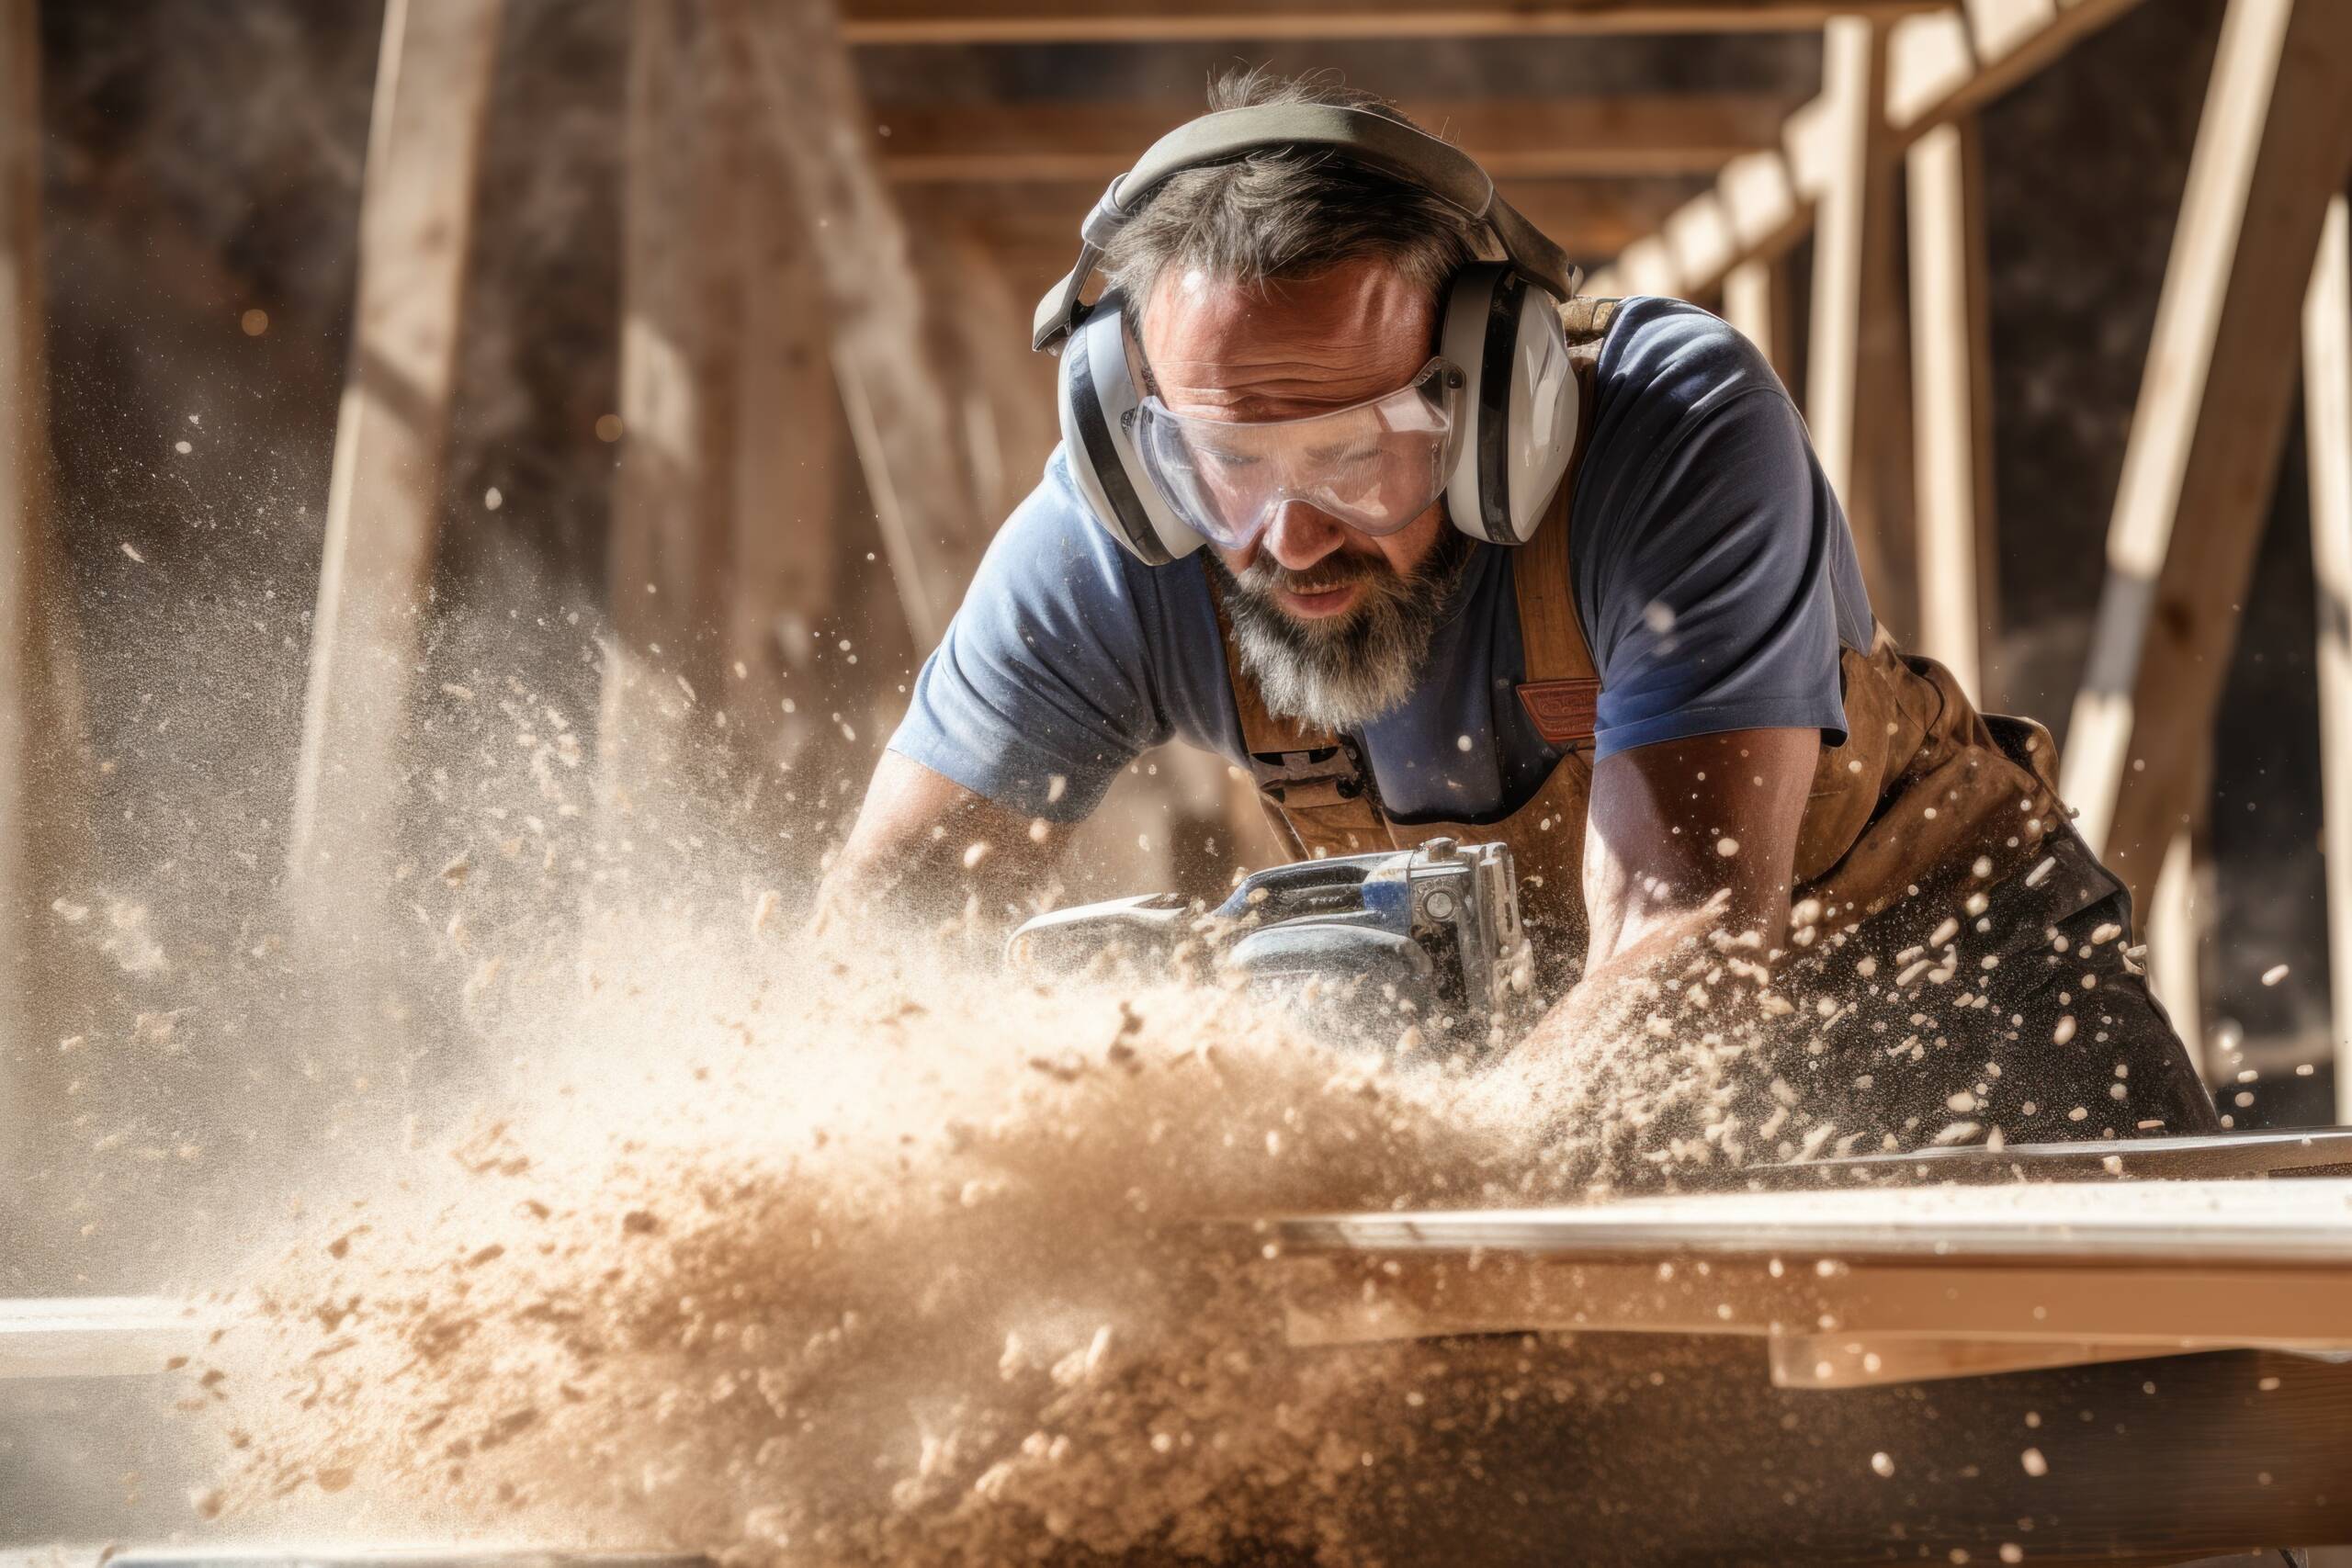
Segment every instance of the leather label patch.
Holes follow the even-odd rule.
[[[1521,702],[1544,740],[1555,746],[1584,743],[1592,739],[1601,683],[1596,680],[1555,680],[1522,683],[1516,688]]]

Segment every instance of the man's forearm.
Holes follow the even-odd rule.
[[[894,752],[886,752],[878,764],[855,823],[820,886],[816,919],[820,930],[853,917],[891,912],[928,919],[952,918],[978,902],[984,919],[1001,919],[1046,883],[1061,850],[1065,830],[1024,817]]]

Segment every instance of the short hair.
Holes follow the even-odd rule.
[[[1102,265],[1108,280],[1122,290],[1132,321],[1169,265],[1197,267],[1221,281],[1252,285],[1312,277],[1347,262],[1374,258],[1387,262],[1434,299],[1455,272],[1479,256],[1480,228],[1469,215],[1426,188],[1327,148],[1272,148],[1225,164],[1184,171],[1169,178],[1112,240]],[[1378,95],[1348,86],[1335,72],[1321,71],[1287,78],[1261,68],[1230,71],[1212,79],[1206,98],[1211,110],[1272,105],[1308,104],[1360,109],[1411,126],[1411,120]]]

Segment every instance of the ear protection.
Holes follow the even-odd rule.
[[[1169,509],[1145,474],[1130,432],[1140,401],[1122,297],[1114,288],[1088,307],[1080,298],[1112,238],[1167,179],[1183,170],[1224,164],[1274,147],[1326,147],[1427,189],[1487,227],[1507,260],[1466,265],[1450,283],[1441,307],[1439,354],[1465,375],[1468,389],[1455,464],[1443,494],[1453,525],[1473,537],[1503,546],[1526,543],[1566,475],[1577,431],[1579,393],[1557,310],[1581,280],[1562,252],[1495,191],[1490,177],[1462,151],[1400,122],[1362,110],[1317,105],[1276,105],[1217,111],[1192,121],[1158,141],[1130,171],[1115,178],[1085,220],[1078,264],[1040,301],[1033,325],[1033,347],[1060,354],[1059,419],[1070,476],[1096,517],[1128,551],[1148,565],[1168,564],[1206,542]]]

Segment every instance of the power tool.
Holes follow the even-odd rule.
[[[1121,898],[1049,912],[1023,923],[1008,941],[1007,960],[1016,967],[1069,973],[1103,961],[1126,961],[1148,972],[1199,957],[1247,987],[1313,1013],[1318,1022],[1405,1055],[1476,1055],[1503,1042],[1530,988],[1531,952],[1521,921],[1511,855],[1505,845],[1433,838],[1415,849],[1317,859],[1273,867],[1244,876],[1214,909],[1164,893]]]

